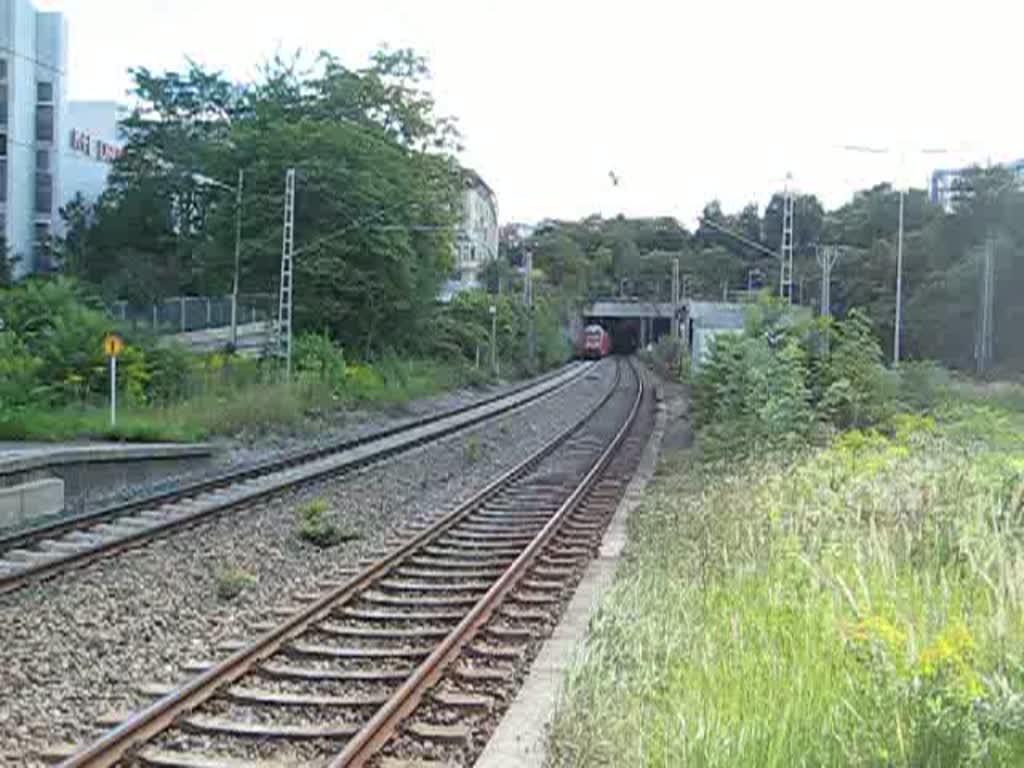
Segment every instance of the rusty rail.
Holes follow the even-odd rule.
[[[384,448],[367,456],[354,459],[343,466],[331,468],[316,476],[281,482],[238,501],[228,501],[188,515],[168,516],[168,520],[75,552],[4,574],[0,574],[0,594],[14,591],[34,582],[138,546],[174,530],[193,525],[213,515],[270,497],[324,475],[336,475],[355,470],[461,431],[545,397],[573,383],[590,370],[592,366],[580,366],[577,373],[561,383],[546,384],[564,374],[563,370],[503,394],[441,413],[424,417],[352,440],[338,442],[238,471],[221,475],[162,494],[133,500],[86,515],[30,529],[0,540],[0,560],[6,552],[76,531],[88,531],[91,527],[130,516],[133,512],[161,507],[225,488],[386,439],[480,409],[485,409],[504,399],[510,399],[507,406],[495,411],[487,412],[419,439]],[[518,398],[522,393],[539,386],[538,392],[527,398]]]
[[[340,755],[329,764],[330,768],[358,768],[365,765],[394,733],[400,724],[418,705],[427,691],[437,682],[462,649],[488,620],[504,598],[592,487],[629,433],[640,407],[644,392],[643,378],[637,375],[637,394],[629,415],[611,443],[569,497],[536,537],[450,634],[439,645],[414,673],[346,746]]]
[[[154,703],[63,763],[64,768],[96,768],[114,765],[173,725],[177,720],[192,711],[282,649],[286,644],[326,618],[336,606],[355,597],[397,564],[451,528],[487,500],[526,475],[572,436],[608,403],[618,390],[622,367],[619,363],[614,386],[584,417],[561,433],[524,461],[494,480],[471,498],[345,583],[331,590],[279,625]],[[642,379],[635,372],[638,392],[626,423],[553,518],[473,610],[414,673],[414,677],[402,686],[349,745],[334,764],[345,765],[365,753],[418,700],[426,686],[443,670],[444,665],[499,602],[532,557],[557,530],[560,523],[585,494],[615,452],[636,415],[643,393]]]

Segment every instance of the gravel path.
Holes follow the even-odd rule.
[[[306,488],[291,495],[209,523],[67,576],[0,598],[0,764],[40,765],[39,755],[53,745],[84,742],[104,730],[96,719],[113,714],[124,715],[148,702],[136,690],[141,684],[180,682],[186,663],[225,656],[218,644],[255,635],[252,624],[269,619],[269,607],[293,605],[296,593],[315,591],[316,582],[353,565],[392,538],[408,521],[454,506],[503,469],[512,466],[577,419],[613,385],[614,363],[606,362],[573,387],[518,412],[352,476]],[[327,499],[333,520],[360,538],[323,551],[296,538],[296,509],[314,498]],[[219,574],[228,569],[242,569],[256,580],[232,601],[218,597]]]

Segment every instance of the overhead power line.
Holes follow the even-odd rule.
[[[316,249],[335,240],[355,230],[366,227],[374,221],[407,206],[404,202],[375,211],[371,214],[340,229],[318,238],[307,245],[295,251],[293,255],[297,256]],[[387,225],[399,229],[413,229],[415,225]],[[409,208],[418,208],[421,204],[413,203],[408,205]]]
[[[705,217],[698,218],[700,225],[708,227],[733,238],[749,247],[756,249],[774,258],[779,258],[779,253],[770,249],[762,244],[752,240],[736,232]]]

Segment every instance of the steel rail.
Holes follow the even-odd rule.
[[[556,534],[565,520],[573,513],[604,471],[625,440],[634,423],[644,395],[643,379],[630,364],[637,383],[637,394],[627,418],[609,445],[554,515],[499,579],[474,606],[469,613],[449,634],[360,731],[346,745],[338,757],[329,763],[329,768],[359,768],[367,764],[394,733],[400,724],[418,705],[426,693],[438,680],[499,606],[504,597],[512,590],[531,564]]]
[[[227,471],[175,489],[119,502],[93,511],[18,530],[0,538],[0,552],[25,546],[90,525],[106,522],[128,514],[154,506],[158,506],[267,474],[358,447],[474,410],[517,395],[567,373],[567,365],[555,371],[499,394],[448,410],[420,417],[355,438],[338,440],[316,448],[294,452],[282,457],[266,460],[242,469]],[[578,377],[590,369],[580,365]],[[541,397],[547,392],[540,392],[537,397]]]
[[[104,542],[0,577],[0,595],[22,588],[29,584],[136,547],[170,532],[197,524],[212,516],[276,496],[287,490],[325,477],[346,474],[460,432],[481,423],[524,407],[570,386],[594,366],[580,366],[578,372],[561,382],[545,386],[545,382],[558,378],[558,374],[542,379],[541,388],[536,394],[518,401],[515,396],[539,385],[535,383],[482,403],[456,409],[441,415],[430,416],[413,425],[406,425],[352,441],[336,450],[318,449],[304,455],[304,460],[289,462],[261,474],[234,478],[234,484],[321,459],[333,453],[339,453],[462,415],[474,409],[485,409],[506,398],[511,399],[508,405],[441,429],[433,433],[353,459],[340,466],[329,467],[307,476],[280,481],[269,488],[257,490],[239,499],[231,499],[185,515],[180,515]],[[224,482],[198,491],[192,490],[176,492],[165,504],[229,486],[233,483]],[[92,520],[75,526],[69,530],[85,530],[103,520]],[[146,504],[142,508],[156,507],[161,504]],[[121,512],[117,517],[127,516],[131,512]],[[0,549],[0,557],[9,549]]]
[[[62,768],[103,768],[114,765],[173,725],[177,720],[210,699],[227,686],[253,670],[264,660],[278,652],[290,641],[325,619],[337,605],[353,598],[369,587],[390,569],[428,543],[436,539],[488,500],[531,471],[574,435],[604,407],[619,389],[622,363],[618,361],[614,385],[586,414],[522,462],[502,474],[455,509],[341,585],[331,590],[277,626],[133,716],[84,749],[60,764]]]

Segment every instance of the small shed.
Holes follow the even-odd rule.
[[[691,354],[692,369],[696,372],[709,355],[714,338],[721,334],[729,333],[734,334],[744,331],[747,305],[734,303],[698,301],[686,301],[685,310],[685,338]]]

